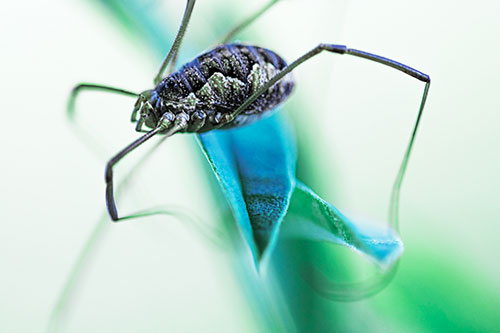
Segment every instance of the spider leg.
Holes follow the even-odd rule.
[[[131,218],[129,217],[125,217],[119,218],[115,202],[113,188],[113,166],[129,153],[154,136],[167,130],[167,131],[163,140],[179,131],[183,130],[187,127],[189,117],[185,114],[182,113],[177,115],[174,121],[174,126],[170,127],[172,120],[165,117],[160,120],[158,126],[128,145],[107,162],[105,171],[106,193],[106,203],[108,211],[112,220],[116,222],[122,219]]]
[[[89,134],[86,129],[86,128],[79,125],[75,112],[76,100],[79,96],[80,92],[89,90],[92,91],[101,91],[114,93],[134,97],[140,96],[140,94],[123,89],[98,84],[82,83],[73,88],[69,97],[66,110],[66,115],[76,134],[97,156],[105,156],[105,153],[102,149],[102,144],[94,139],[93,135]]]
[[[162,80],[163,74],[168,65],[172,62],[173,64],[171,68],[174,68],[177,57],[178,52],[191,17],[192,11],[196,0],[187,0],[187,2],[182,21],[176,36],[172,45],[167,55],[163,61],[160,68],[158,73],[154,79],[154,84],[156,85]]]
[[[238,115],[250,106],[253,102],[287,74],[291,72],[297,67],[323,51],[339,54],[345,54],[370,60],[396,69],[425,83],[424,91],[422,96],[416,121],[406,150],[397,175],[393,185],[389,210],[389,224],[397,230],[398,226],[399,195],[400,189],[409,159],[427,97],[431,81],[428,75],[401,63],[390,59],[366,52],[349,48],[343,45],[327,44],[319,44],[319,45],[300,57],[285,68],[262,86],[234,111],[229,117],[232,121]]]
[[[124,89],[112,87],[110,86],[97,84],[85,83],[80,83],[72,89],[70,96],[68,100],[66,114],[69,119],[73,121],[75,117],[75,103],[78,96],[81,91],[88,90],[97,90],[119,94],[134,97],[138,97],[139,95],[138,93],[132,92]]]
[[[264,6],[243,21],[226,33],[224,37],[217,45],[223,44],[227,43],[233,39],[235,35],[252,23],[269,9],[280,0],[271,0]],[[170,74],[174,72],[176,68],[176,64],[179,53],[177,49],[174,53],[168,65],[169,66],[168,73]],[[180,41],[179,46],[180,48]]]

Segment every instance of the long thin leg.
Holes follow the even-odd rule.
[[[161,80],[164,72],[167,67],[172,60],[176,59],[178,51],[181,45],[183,37],[187,28],[192,12],[196,0],[187,0],[186,8],[184,12],[183,18],[179,29],[172,45],[160,68],[158,73],[154,79],[154,84],[157,85]]]
[[[162,129],[161,127],[157,127],[141,137],[130,144],[122,150],[110,160],[108,162],[106,166],[105,172],[106,190],[106,202],[108,211],[113,221],[119,221],[113,191],[113,171],[112,169],[114,165],[130,152],[160,132]]]
[[[76,100],[80,92],[86,90],[101,91],[115,93],[127,96],[136,97],[140,95],[137,93],[123,89],[98,84],[86,83],[82,83],[74,87],[69,97],[67,105],[66,114],[71,125],[72,125],[76,135],[79,136],[82,141],[86,143],[97,156],[102,157],[106,156],[106,153],[102,150],[102,146],[100,142],[96,140],[91,134],[89,134],[85,128],[80,126],[76,121],[75,112],[75,106]]]
[[[267,82],[253,94],[233,112],[232,116],[235,117],[247,108],[260,96],[278,81],[297,67],[306,61],[324,51],[340,54],[347,54],[371,60],[399,70],[426,83],[430,84],[430,77],[427,75],[410,67],[390,59],[354,49],[350,49],[343,45],[321,44],[316,47],[293,62]]]
[[[263,14],[270,8],[280,0],[272,0],[264,6],[233,28],[226,34],[224,38],[219,41],[217,45],[224,44],[228,42],[233,39],[235,35],[252,23]],[[169,65],[168,73],[170,74],[174,72],[176,68],[176,64],[179,52],[178,53],[178,49],[173,55]]]
[[[242,30],[252,23],[269,9],[280,0],[271,0],[264,6],[233,28],[229,31],[219,43],[220,44],[225,44],[232,40],[234,37],[236,35]]]
[[[286,75],[298,66],[321,52],[326,51],[339,54],[347,54],[377,62],[390,67],[394,68],[419,80],[425,82],[424,90],[415,124],[406,150],[397,175],[393,185],[389,209],[389,223],[397,232],[398,228],[398,218],[399,198],[400,190],[423,111],[429,90],[431,81],[428,75],[403,64],[387,58],[354,49],[350,49],[343,45],[321,44],[316,47],[296,60],[266,83],[260,88],[232,113],[228,120],[233,119],[251,105],[255,100]],[[325,297],[338,301],[353,301],[365,298],[375,294],[387,286],[393,278],[398,268],[398,262],[396,262],[390,270],[386,272],[377,273],[373,278],[367,280],[346,284],[332,283],[319,271],[310,267],[306,269],[307,274],[303,274],[304,279],[318,292]],[[313,272],[315,276],[310,276]]]
[[[114,93],[120,94],[133,97],[138,97],[140,94],[127,90],[104,85],[87,83],[81,83],[74,87],[71,92],[67,105],[67,116],[70,120],[74,120],[75,110],[75,103],[76,99],[81,91],[86,90],[99,90]]]
[[[293,62],[267,82],[261,87],[233,112],[229,118],[232,119],[249,107],[256,99],[264,93],[278,81],[297,67],[309,59],[324,51],[340,54],[346,54],[374,61],[396,69],[421,81],[426,82],[417,117],[413,131],[397,176],[393,186],[389,211],[389,224],[397,230],[398,226],[398,217],[399,195],[400,189],[404,176],[421,117],[423,112],[431,81],[429,76],[417,70],[396,61],[383,57],[355,49],[351,49],[343,45],[325,44],[321,44],[316,47]]]
[[[113,189],[113,166],[129,153],[148,140],[157,134],[165,131],[170,125],[172,121],[165,119],[165,121],[162,119],[156,127],[130,144],[108,161],[105,171],[106,193],[106,202],[108,211],[113,221],[117,221],[121,219],[118,215],[114,198]],[[179,117],[180,113],[175,120],[174,125],[165,133],[165,138],[164,139],[186,128],[188,117]]]
[[[389,225],[399,232],[399,203],[400,189],[403,181],[407,166],[413,146],[416,136],[419,125],[430,86],[430,77],[428,82],[427,80],[424,90],[416,121],[407,147],[392,189],[389,211]]]

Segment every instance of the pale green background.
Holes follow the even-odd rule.
[[[98,159],[79,141],[64,117],[65,102],[72,85],[81,81],[105,83],[135,90],[149,89],[159,61],[143,44],[132,43],[114,21],[90,2],[54,1],[3,1],[0,5],[1,56],[0,67],[0,108],[3,114],[0,216],[0,332],[38,332],[44,329],[58,293],[86,238],[104,209],[104,161],[136,136],[128,121],[133,101],[127,98],[87,93],[79,105],[84,124],[102,145],[102,159]],[[394,58],[431,75],[433,81],[426,110],[401,196],[401,230],[408,254],[423,250],[467,271],[479,285],[488,286],[491,299],[500,295],[499,237],[500,163],[500,71],[499,67],[500,5],[497,1],[458,2],[454,1],[285,1],[274,8],[249,31],[259,38],[253,42],[273,49],[290,61],[320,42],[344,43],[356,48]],[[79,283],[66,329],[70,332],[109,331],[129,332],[166,330],[199,331],[255,331],[257,327],[231,268],[231,254],[215,245],[181,221],[155,218],[146,221],[111,225]],[[317,188],[328,200],[356,216],[384,220],[389,191],[417,109],[424,85],[395,71],[365,61],[324,54],[296,72],[298,87],[289,107],[304,113],[294,115],[314,138],[308,138],[307,145],[316,145],[317,176],[324,180]],[[206,224],[216,225],[206,179],[198,167],[199,160],[191,138],[183,136],[173,139],[160,149],[119,204],[127,211],[165,202],[195,212]],[[199,1],[187,38],[207,49],[217,37],[210,29],[225,1]],[[175,30],[184,6],[183,1],[163,1],[168,12],[165,18]],[[235,16],[242,16],[263,2],[231,1]]]

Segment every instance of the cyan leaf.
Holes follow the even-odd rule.
[[[283,115],[276,114],[251,125],[234,130],[208,132],[199,136],[202,147],[211,166],[216,174],[232,210],[241,232],[253,253],[255,260],[261,259],[264,254],[271,252],[276,242],[281,222],[287,211],[290,199],[295,183],[296,151],[294,137],[286,120]]]

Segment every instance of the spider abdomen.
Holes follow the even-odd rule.
[[[294,85],[292,76],[288,74],[271,87],[231,122],[224,123],[224,116],[235,110],[263,85],[288,65],[280,56],[270,50],[254,46],[239,44],[224,44],[199,56],[192,61],[186,64],[176,72],[163,79],[154,90],[159,98],[158,103],[162,113],[168,111],[175,113],[183,112],[188,114],[192,120],[201,112],[207,117],[202,126],[190,126],[187,131],[196,132],[203,132],[216,128],[229,128],[244,125],[255,121],[268,111],[273,109],[290,95]]]

